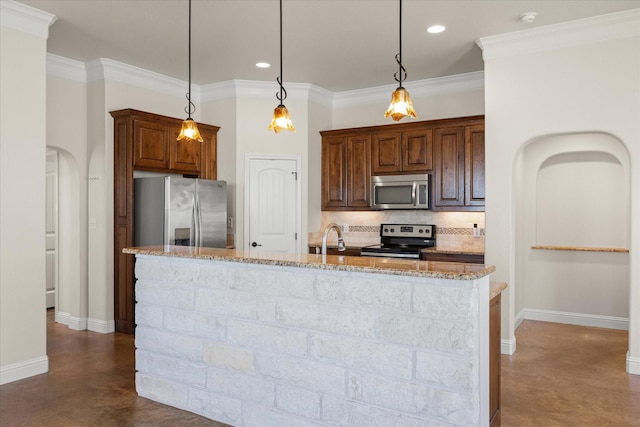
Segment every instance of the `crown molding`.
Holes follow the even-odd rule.
[[[187,82],[106,58],[102,58],[84,63],[48,53],[47,58],[47,75],[88,83],[101,80],[121,82],[178,97],[183,97],[187,89]],[[391,85],[334,93],[315,85],[307,83],[286,83],[287,95],[292,99],[305,100],[331,108],[385,102],[397,86]],[[274,99],[279,89],[277,83],[270,81],[229,80],[200,86],[192,84],[192,101],[197,102],[209,102],[246,97]],[[484,86],[484,73],[482,71],[410,82],[405,85],[414,98],[431,96],[440,93],[453,93],[474,90],[482,90]]]
[[[231,80],[222,82],[205,85],[201,87],[201,102],[219,101],[227,99],[234,99],[238,96],[271,99],[278,99],[274,96],[279,90],[278,85],[273,82],[241,80]],[[305,99],[327,105],[332,106],[333,94],[327,90],[311,84],[305,83],[287,83],[285,89],[287,89],[287,95],[295,99]]]
[[[472,90],[482,90],[484,87],[484,72],[481,71],[462,74],[408,82],[402,85],[411,93],[412,98],[425,97],[443,93],[454,93]],[[383,103],[389,101],[391,93],[397,88],[397,84],[392,84],[378,87],[349,91],[335,93],[333,97],[333,106],[337,108],[374,103]]]
[[[483,60],[488,60],[554,50],[596,43],[610,40],[634,37],[640,37],[640,8],[562,23],[481,38],[475,42],[483,51]]]
[[[236,99],[236,85],[234,80],[230,80],[221,82],[209,84],[201,86],[201,102],[207,102],[220,101],[228,99]]]
[[[0,2],[0,26],[14,29],[46,39],[48,38],[49,32],[49,28],[58,18],[54,15],[17,2],[13,0],[4,0]]]
[[[85,83],[87,82],[87,73],[85,65],[83,62],[73,60],[49,53],[48,52],[46,59],[46,65],[47,75],[73,81]]]
[[[178,97],[184,97],[188,89],[187,82],[147,70],[106,58],[100,58],[86,63],[87,82],[92,82],[100,80],[120,82],[166,94]],[[191,90],[192,102],[200,102],[200,86],[192,84]]]

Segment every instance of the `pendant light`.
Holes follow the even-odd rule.
[[[399,71],[393,75],[395,79],[399,84],[399,87],[392,93],[391,102],[389,107],[385,113],[384,117],[388,117],[391,116],[394,121],[398,121],[407,115],[417,119],[417,115],[413,108],[412,102],[408,91],[402,86],[402,82],[406,79],[407,75],[406,71],[401,62],[402,58],[402,0],[399,0],[400,7],[399,20],[399,53],[394,57],[399,66]]]
[[[185,111],[189,117],[183,121],[181,130],[177,138],[178,141],[185,140],[196,140],[203,143],[203,139],[198,129],[196,122],[191,118],[191,114],[195,111],[195,106],[191,99],[191,0],[189,0],[188,34],[188,92],[186,96],[188,103],[187,107],[185,107]]]
[[[279,105],[274,110],[273,118],[268,128],[270,130],[274,130],[276,134],[283,130],[287,130],[295,132],[295,129],[293,125],[287,109],[283,103],[287,96],[286,91],[283,86],[282,71],[282,0],[280,0],[280,75],[277,79],[280,89],[276,94],[276,98],[279,100]]]

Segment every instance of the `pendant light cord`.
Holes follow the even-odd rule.
[[[403,66],[401,61],[402,55],[402,0],[399,0],[399,52],[396,56],[396,61],[399,66],[399,71],[393,75],[395,79],[399,84],[399,87],[402,87],[402,82],[406,79],[407,75],[406,70]]]
[[[189,5],[188,28],[188,91],[187,96],[188,104],[184,111],[188,114],[188,119],[191,119],[191,115],[195,110],[195,105],[191,100],[191,18],[192,14],[191,10],[192,2],[193,1],[189,0]]]
[[[280,101],[280,105],[284,105],[283,104],[284,99],[286,99],[287,95],[286,91],[283,86],[283,77],[282,79],[283,71],[283,54],[282,56],[283,48],[283,36],[282,13],[282,0],[280,0],[279,6],[280,8],[279,12],[280,22],[280,75],[277,79],[280,89],[279,93],[276,93],[276,98]]]

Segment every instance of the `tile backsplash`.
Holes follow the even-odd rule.
[[[468,248],[472,250],[484,250],[484,228],[485,216],[484,212],[445,212],[411,211],[390,211],[342,212],[326,211],[322,212],[322,223],[319,230],[309,233],[309,243],[316,243],[321,241],[323,229],[333,221],[341,227],[346,246],[360,246],[380,243],[379,229],[381,223],[436,224],[436,239],[438,247]],[[336,233],[331,233],[328,240],[330,244],[336,244]],[[472,234],[475,223],[480,232],[479,238]]]

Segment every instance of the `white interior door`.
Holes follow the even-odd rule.
[[[246,164],[248,177],[246,181],[245,216],[248,220],[248,227],[245,231],[246,249],[252,252],[275,252],[298,253],[300,249],[299,241],[300,229],[300,221],[299,196],[300,186],[298,178],[299,173],[298,169],[299,159],[295,158],[273,157],[272,158],[248,156]]]
[[[58,188],[58,155],[56,151],[51,150],[47,150],[46,165],[46,246],[46,307],[51,308],[55,306],[55,295],[57,287],[57,240]]]

